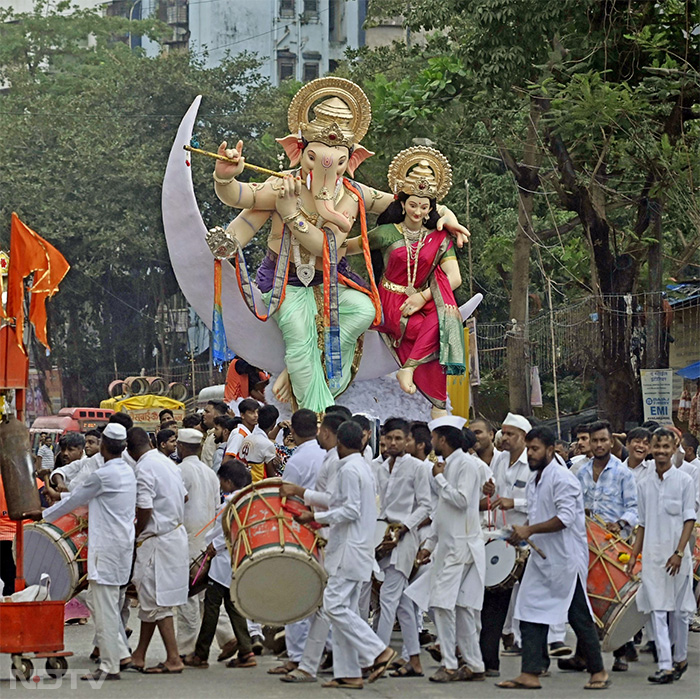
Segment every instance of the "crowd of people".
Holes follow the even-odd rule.
[[[82,504],[89,507],[88,592],[80,595],[94,617],[96,671],[85,678],[117,679],[125,669],[152,674],[180,673],[187,667],[207,669],[215,637],[220,649],[218,659],[235,668],[254,668],[264,643],[262,626],[244,618],[231,599],[232,564],[219,513],[248,484],[281,475],[280,495],[300,498],[309,508],[294,516],[301,525],[320,524],[327,540],[322,559],[328,577],[321,607],[311,617],[286,625],[284,661],[267,671],[286,683],[312,683],[325,671],[333,676],[322,686],[357,688],[386,674],[398,678],[423,678],[422,649],[440,663],[429,681],[441,683],[500,678],[500,655],[521,655],[521,675],[496,683],[503,689],[537,688],[555,658],[561,671],[589,673],[586,689],[606,689],[611,684],[587,593],[589,558],[586,517],[598,519],[611,535],[634,544],[626,570],[630,576],[641,553],[641,584],[635,600],[639,611],[649,615],[645,629],[615,650],[612,671],[624,672],[641,650],[652,652],[659,666],[648,681],[663,684],[680,680],[687,669],[688,634],[697,606],[693,591],[692,538],[700,500],[700,464],[697,438],[650,422],[619,436],[604,420],[577,427],[574,443],[559,441],[551,430],[510,412],[497,430],[484,418],[440,417],[429,423],[393,418],[384,422],[377,441],[373,422],[340,406],[329,407],[320,422],[316,413],[302,408],[282,423],[275,407],[244,399],[235,418],[225,403],[213,401],[177,426],[168,410],[161,413],[161,429],[150,435],[117,412],[103,431],[62,436],[59,464],[49,467],[46,451],[38,453],[46,503],[42,518],[51,523]],[[486,540],[500,537],[517,547],[532,548],[516,584],[486,587]],[[205,590],[188,597],[190,562],[202,556],[212,559]],[[141,627],[136,648],[128,648],[129,584],[135,586]],[[164,644],[167,658],[149,667],[146,652],[157,627]],[[391,645],[396,623],[403,641],[400,654]],[[567,621],[577,638],[575,650],[566,644]],[[431,619],[436,638],[423,625]]]

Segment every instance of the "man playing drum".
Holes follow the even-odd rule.
[[[526,437],[528,464],[535,477],[529,480],[527,488],[528,519],[525,525],[514,525],[511,541],[514,545],[533,536],[533,544],[541,549],[545,557],[531,553],[524,573],[514,611],[515,618],[520,621],[522,640],[522,655],[521,674],[514,679],[501,682],[496,685],[506,689],[540,687],[540,675],[549,668],[547,637],[550,624],[561,625],[568,619],[577,636],[579,648],[591,677],[586,689],[605,689],[610,683],[604,667],[597,632],[586,596],[586,588],[589,557],[583,503],[580,484],[566,467],[557,462],[554,451],[556,437],[550,429],[540,426],[531,430]]]
[[[323,607],[320,614],[326,616],[333,626],[333,659],[334,679],[323,686],[332,688],[363,687],[362,667],[371,667],[368,682],[373,682],[384,674],[388,666],[398,655],[377,637],[357,612],[362,582],[370,579],[374,555],[373,531],[376,520],[375,485],[370,468],[362,456],[362,429],[355,423],[346,420],[337,430],[337,448],[340,459],[336,485],[327,511],[303,512],[295,518],[302,523],[314,521],[330,525],[324,563],[329,576],[324,595]]]
[[[133,551],[134,531],[133,525],[136,502],[136,480],[133,469],[120,457],[125,448],[127,433],[122,425],[109,424],[103,433],[100,450],[104,464],[72,491],[70,496],[44,511],[43,516],[47,522],[52,522],[81,505],[89,504],[88,555],[88,577],[101,661],[99,670],[81,677],[86,680],[101,679],[119,679],[121,666],[131,665],[131,658],[120,629],[120,612],[123,601],[123,588],[129,581]]]
[[[635,478],[631,470],[612,454],[613,440],[610,424],[605,420],[589,424],[590,443],[593,454],[593,458],[583,465],[576,475],[581,483],[586,514],[602,518],[609,532],[620,535],[628,535],[637,523],[637,488]],[[613,671],[627,671],[628,661],[637,660],[637,653],[632,639],[614,651]],[[583,670],[584,666],[578,650],[572,658],[563,659],[558,662],[559,669],[574,670]]]

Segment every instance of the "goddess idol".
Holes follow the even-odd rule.
[[[239,286],[249,309],[261,320],[275,319],[284,337],[286,370],[278,379],[273,389],[280,400],[293,398],[296,405],[322,413],[349,384],[358,365],[362,334],[373,324],[381,324],[380,296],[372,278],[366,212],[383,213],[394,201],[394,195],[376,190],[346,178],[372,153],[360,144],[369,127],[371,112],[369,101],[359,86],[345,79],[328,77],[315,80],[302,87],[292,100],[288,113],[289,135],[278,140],[286,152],[292,169],[263,183],[244,183],[237,180],[244,168],[243,144],[240,140],[232,150],[224,141],[218,152],[235,162],[217,160],[213,176],[216,194],[226,204],[243,210],[225,231],[219,227],[211,231],[207,241],[216,258],[235,260]],[[257,308],[242,249],[268,219],[272,219],[267,254],[255,277],[266,309]],[[356,251],[363,253],[370,278],[369,285],[349,270],[343,249],[348,234],[357,220],[362,234],[357,238]],[[446,207],[440,207],[438,226],[446,225],[456,236],[469,235]]]
[[[382,254],[373,258],[383,313],[383,323],[377,328],[400,365],[397,378],[403,390],[413,394],[418,388],[432,404],[431,415],[433,419],[445,414],[447,392],[446,375],[460,375],[465,373],[465,353],[462,320],[453,292],[462,282],[452,240],[446,232],[437,230],[438,217],[437,204],[449,191],[452,180],[451,166],[441,152],[429,147],[412,147],[402,151],[393,159],[388,172],[389,185],[396,198],[378,218],[379,226],[369,233],[369,248]],[[361,249],[360,238],[352,238],[347,245],[347,254],[358,254]]]

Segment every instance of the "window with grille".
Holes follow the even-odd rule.
[[[313,80],[319,77],[319,62],[305,62],[303,65],[303,81],[306,82]]]
[[[279,13],[280,17],[293,17],[295,12],[295,0],[280,0],[279,7]]]

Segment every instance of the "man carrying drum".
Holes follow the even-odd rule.
[[[129,581],[133,551],[136,496],[136,479],[133,470],[121,457],[126,444],[127,433],[123,425],[108,424],[102,436],[100,453],[104,463],[99,469],[92,473],[66,498],[44,511],[43,516],[47,522],[53,522],[78,507],[89,504],[88,555],[88,578],[101,661],[99,669],[81,678],[85,680],[120,679],[119,670],[131,664],[131,658],[120,629],[120,612],[123,601],[123,588]]]
[[[551,429],[541,426],[531,430],[526,437],[528,464],[535,477],[529,480],[527,487],[528,519],[524,525],[515,525],[510,540],[513,545],[531,539],[544,555],[531,555],[524,573],[514,612],[515,619],[519,620],[522,639],[522,655],[521,674],[514,679],[501,682],[495,685],[505,689],[540,688],[540,675],[549,668],[547,637],[550,623],[560,625],[568,619],[577,636],[580,651],[591,677],[585,689],[606,689],[610,683],[603,664],[599,640],[586,595],[588,564],[589,557],[583,503],[580,484],[567,468],[557,462],[554,452],[556,438]]]
[[[599,421],[589,425],[590,443],[593,454],[593,458],[583,465],[576,475],[582,488],[585,511],[587,515],[600,517],[609,531],[617,535],[627,535],[637,523],[637,488],[635,478],[631,470],[612,454],[613,442],[611,426],[607,421]],[[614,651],[613,671],[627,671],[629,662],[638,658],[632,639]],[[582,671],[585,667],[577,647],[575,656],[557,661],[560,669]]]

